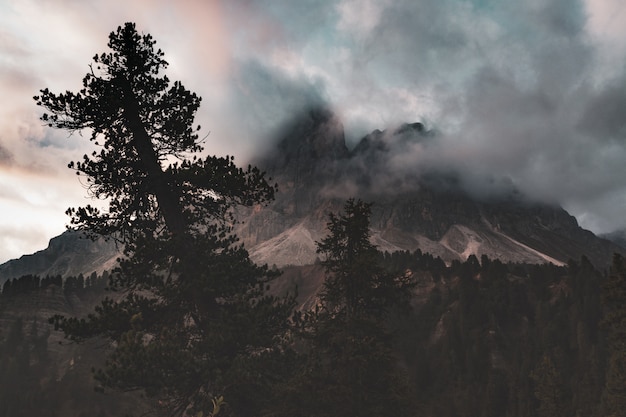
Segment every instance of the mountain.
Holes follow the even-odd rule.
[[[621,229],[605,234],[601,235],[601,237],[610,241],[618,245],[623,248],[626,248],[626,229]]]
[[[347,198],[359,198],[372,203],[372,238],[379,249],[390,252],[400,250],[428,252],[448,262],[455,260],[464,261],[470,255],[523,263],[551,263],[562,265],[585,254],[599,268],[608,265],[614,252],[624,253],[623,248],[580,227],[575,218],[560,207],[528,200],[512,187],[493,193],[476,194],[466,189],[459,174],[444,167],[418,167],[396,173],[393,164],[406,148],[428,145],[437,138],[420,123],[405,124],[397,128],[384,131],[377,130],[366,136],[351,150],[347,148],[341,123],[330,111],[314,109],[286,128],[273,151],[256,160],[255,164],[265,170],[280,187],[275,200],[269,207],[243,210],[239,213],[243,223],[237,231],[256,262],[279,266],[312,264],[316,261],[315,242],[326,234],[327,213],[339,211]]]

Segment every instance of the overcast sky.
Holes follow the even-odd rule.
[[[448,165],[477,178],[489,177],[510,181],[531,197],[561,203],[584,227],[600,233],[626,226],[626,7],[622,0],[267,0],[181,1],[115,0],[0,0],[0,262],[45,248],[48,240],[64,231],[66,207],[87,204],[85,189],[66,165],[89,150],[87,138],[43,128],[32,96],[45,86],[56,92],[78,89],[94,54],[105,51],[109,33],[124,22],[135,21],[139,30],[153,35],[169,62],[168,75],[204,97],[197,121],[207,135],[206,150],[217,155],[233,154],[241,165],[271,141],[273,132],[300,109],[319,104],[331,107],[343,121],[349,146],[369,131],[420,120],[438,133],[436,146],[410,148],[391,160],[390,172],[425,163]]]

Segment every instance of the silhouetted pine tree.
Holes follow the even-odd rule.
[[[73,228],[121,240],[125,245],[124,258],[111,278],[110,287],[122,295],[118,298],[105,300],[87,320],[55,317],[56,324],[73,340],[104,334],[115,341],[116,349],[96,376],[103,386],[126,390],[142,389],[174,414],[211,411],[213,399],[224,396],[229,406],[221,412],[246,415],[256,408],[258,398],[244,395],[262,390],[263,361],[277,349],[277,342],[285,327],[292,303],[264,295],[265,284],[272,276],[266,268],[254,265],[232,232],[234,206],[263,204],[273,198],[274,187],[267,184],[263,173],[249,166],[247,170],[236,167],[231,157],[205,157],[192,156],[203,149],[193,119],[202,99],[178,82],[172,83],[162,72],[167,64],[151,35],[138,33],[133,23],[128,23],[110,34],[108,46],[112,51],[95,56],[80,91],[55,94],[44,88],[34,100],[49,111],[41,119],[52,127],[74,131],[88,130],[91,141],[101,149],[68,166],[84,177],[92,197],[108,200],[108,210],[101,210],[92,206],[68,209]]]
[[[411,416],[409,387],[406,375],[400,370],[398,358],[393,348],[393,338],[384,322],[391,310],[407,302],[412,284],[403,276],[389,275],[378,265],[381,258],[371,243],[369,229],[370,205],[361,201],[348,200],[341,215],[330,214],[328,225],[329,235],[318,243],[318,251],[323,257],[322,261],[327,273],[317,310],[303,316],[296,315],[296,322],[301,326],[300,341],[304,357],[294,376],[289,380],[281,397],[280,411],[270,415],[297,416],[343,416],[347,417],[386,416]]]
[[[603,303],[605,310],[603,323],[608,331],[609,343],[609,358],[606,373],[606,384],[603,397],[607,410],[611,417],[621,417],[626,416],[626,260],[621,255],[615,254],[609,277],[603,288]]]

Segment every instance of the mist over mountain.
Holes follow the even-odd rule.
[[[280,266],[310,264],[316,262],[315,242],[326,234],[325,224],[328,212],[340,210],[345,199],[354,197],[374,203],[372,217],[372,240],[384,251],[421,249],[447,261],[464,260],[470,255],[483,256],[514,262],[563,264],[584,254],[599,266],[607,266],[613,253],[623,251],[620,247],[581,228],[574,217],[557,205],[534,200],[524,195],[508,180],[480,174],[472,175],[453,166],[438,165],[429,150],[437,146],[437,134],[419,122],[403,124],[383,131],[377,130],[365,136],[351,150],[346,146],[342,123],[337,116],[327,109],[313,108],[285,126],[274,149],[256,160],[255,164],[266,170],[280,188],[276,199],[268,208],[242,211],[243,224],[237,231],[256,261]]]
[[[622,247],[622,248],[626,248],[626,229],[621,229],[610,233],[600,235],[600,238],[601,237],[610,241]]]

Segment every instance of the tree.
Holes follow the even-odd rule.
[[[340,216],[330,212],[328,225],[329,235],[317,243],[317,252],[323,256],[322,264],[327,273],[321,297],[323,307],[331,316],[345,316],[348,320],[367,316],[381,317],[389,307],[402,301],[408,301],[408,290],[410,283],[402,277],[385,273],[380,265],[378,250],[370,241],[370,228],[371,205],[360,200],[349,199],[344,206],[345,213]]]
[[[535,396],[539,401],[538,414],[542,417],[557,417],[565,414],[564,407],[563,381],[559,372],[554,363],[548,354],[544,354],[537,368],[530,374],[535,384]]]
[[[608,345],[609,355],[606,373],[606,383],[603,398],[610,416],[619,417],[626,416],[626,261],[623,256],[615,253],[609,276],[603,288],[602,297],[605,312],[602,324],[608,331]]]
[[[385,324],[392,309],[408,300],[411,283],[405,277],[387,274],[378,264],[383,258],[371,242],[369,228],[370,204],[350,199],[345,203],[343,215],[330,214],[328,225],[329,235],[318,243],[318,251],[323,257],[322,261],[327,273],[317,310],[308,314],[294,316],[300,330],[303,358],[294,376],[289,380],[282,397],[282,409],[273,415],[298,416],[409,416],[410,405],[407,376],[398,368],[399,361],[393,349],[393,336]]]
[[[124,244],[124,255],[110,279],[110,287],[120,295],[105,299],[87,319],[57,317],[53,320],[73,341],[99,335],[109,336],[116,346],[105,367],[95,375],[103,386],[126,390],[142,389],[175,414],[212,410],[212,400],[224,396],[230,413],[246,415],[246,407],[254,408],[241,393],[254,391],[250,387],[259,383],[264,357],[277,349],[276,340],[284,329],[291,306],[291,300],[278,300],[264,294],[265,283],[274,276],[265,268],[253,264],[233,233],[234,206],[264,204],[273,198],[275,190],[257,168],[238,169],[231,157],[197,157],[203,147],[193,120],[202,99],[178,82],[172,83],[162,72],[168,66],[150,34],[140,34],[133,23],[127,23],[109,35],[109,52],[95,55],[80,92],[55,94],[44,88],[34,100],[48,111],[41,117],[49,126],[74,132],[88,131],[90,141],[101,149],[68,166],[86,180],[91,196],[109,202],[106,210],[91,206],[68,209],[72,228],[119,240]]]

